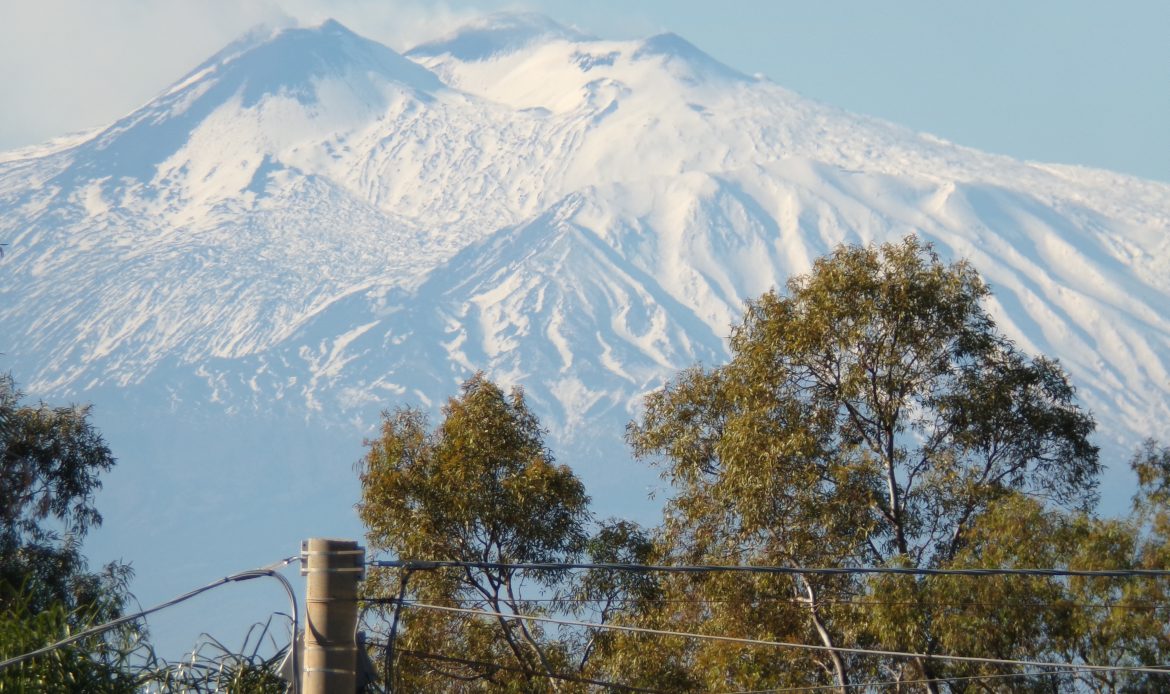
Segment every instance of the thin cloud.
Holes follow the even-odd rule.
[[[387,2],[383,0],[343,0],[326,3],[319,0],[285,0],[283,8],[303,25],[316,25],[330,18],[335,19],[360,34],[383,43],[398,51],[404,51],[423,41],[446,33],[482,12],[465,8],[457,9],[444,3],[404,2]]]
[[[0,22],[0,96],[5,106],[0,112],[0,150],[38,143],[69,132],[106,125],[149,99],[226,44],[256,26],[314,25],[332,17],[362,34],[401,50],[447,31],[479,12],[439,4],[377,0],[204,0],[194,3],[171,0],[108,0],[98,3],[81,0],[41,0],[6,8],[4,22]]]

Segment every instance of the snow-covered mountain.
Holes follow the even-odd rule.
[[[655,474],[626,460],[620,435],[643,395],[683,366],[724,360],[724,339],[744,300],[780,284],[839,242],[872,242],[918,233],[947,257],[969,257],[995,290],[992,309],[1000,325],[1029,352],[1059,356],[1099,421],[1106,452],[1120,457],[1145,435],[1164,436],[1170,405],[1170,186],[1097,170],[1023,162],[974,150],[808,100],[765,79],[740,74],[672,33],[632,42],[598,39],[530,14],[493,15],[401,55],[336,23],[248,36],[218,53],[150,102],[102,131],[0,156],[0,240],[10,243],[0,265],[0,364],[35,395],[91,401],[123,462],[108,486],[115,506],[100,537],[118,552],[136,532],[159,547],[181,533],[225,534],[242,525],[253,529],[255,548],[324,532],[355,535],[353,462],[380,409],[404,403],[436,407],[476,368],[526,389],[552,434],[553,449],[580,470],[603,512],[651,516],[644,494]],[[336,515],[306,520],[295,508],[324,489],[336,502]]]

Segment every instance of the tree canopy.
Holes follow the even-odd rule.
[[[0,588],[0,601],[11,598],[19,590],[34,590],[34,610],[51,601],[62,601],[72,606],[87,601],[84,572],[79,566],[78,544],[92,526],[99,525],[102,519],[94,504],[94,494],[101,486],[99,476],[113,467],[114,459],[98,432],[90,425],[88,408],[21,404],[21,396],[10,375],[0,376],[0,500]]]
[[[583,486],[567,467],[556,464],[543,439],[543,432],[518,389],[508,395],[480,373],[463,385],[461,397],[451,398],[443,409],[444,421],[431,432],[426,415],[411,408],[385,413],[381,437],[368,442],[369,451],[361,463],[362,500],[359,509],[371,548],[414,559],[444,559],[499,563],[568,561],[585,547],[588,498]],[[566,650],[531,623],[499,616],[494,623],[481,623],[452,614],[407,611],[402,615],[396,644],[402,652],[456,655],[482,661],[507,663],[514,669],[464,675],[505,690],[528,691],[534,674],[559,672],[565,668]],[[524,573],[505,567],[430,572],[398,578],[400,587],[388,576],[374,576],[370,582],[386,595],[409,594],[426,603],[446,606],[483,608],[499,614],[540,614],[545,610],[520,592],[525,579],[550,586],[561,579],[556,574]],[[434,689],[443,678],[426,660],[412,660],[395,669],[396,684],[411,692]]]
[[[647,398],[644,416],[628,430],[635,454],[658,461],[676,493],[668,503],[665,536],[671,555],[693,561],[808,566],[946,567],[969,544],[974,527],[999,504],[1021,493],[1069,509],[1091,507],[1100,466],[1090,437],[1094,420],[1077,405],[1070,381],[1055,361],[1023,354],[1001,334],[981,303],[990,290],[966,262],[945,263],[927,246],[910,236],[899,243],[870,247],[842,246],[815,263],[810,273],[790,279],[786,293],[770,292],[748,304],[742,323],[730,335],[731,362],[713,369],[692,368]],[[865,589],[853,579],[802,576],[788,590],[804,604],[804,627],[828,648],[854,638],[865,627],[831,607],[836,600]],[[929,653],[938,648],[934,622],[924,610],[915,610],[915,622],[897,625],[906,650]],[[844,656],[831,652],[823,664],[840,687],[849,686],[852,666]],[[789,613],[778,615],[774,629],[789,633],[800,627]],[[922,659],[915,676],[933,678],[932,666]],[[910,581],[908,599],[917,599],[923,581]]]
[[[130,568],[114,562],[93,573],[81,551],[81,541],[89,530],[102,522],[93,500],[101,484],[98,476],[114,466],[113,455],[89,420],[88,407],[50,407],[42,403],[26,405],[11,376],[0,375],[0,626],[0,656],[9,657],[40,647],[80,628],[118,616],[126,600]],[[106,640],[100,636],[80,649],[63,650],[0,675],[0,686],[27,687],[39,691],[131,691],[132,676],[121,670],[120,655],[104,647]]]

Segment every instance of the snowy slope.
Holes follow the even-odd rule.
[[[113,548],[136,536],[159,563],[198,512],[203,534],[231,534],[240,522],[253,528],[256,549],[314,532],[355,535],[353,462],[380,409],[408,403],[435,408],[476,368],[526,389],[552,434],[552,447],[583,474],[602,511],[652,518],[654,507],[643,500],[655,474],[626,460],[620,436],[643,394],[684,366],[725,360],[724,339],[744,300],[780,284],[838,243],[884,241],[917,232],[950,258],[968,257],[994,287],[993,311],[1001,327],[1029,351],[1059,356],[1101,424],[1101,441],[1115,461],[1146,435],[1164,436],[1170,400],[1170,186],[1097,170],[1023,162],[980,152],[811,101],[765,79],[739,74],[674,34],[623,42],[592,38],[536,15],[494,15],[400,55],[337,24],[246,37],[208,60],[149,103],[105,129],[0,156],[0,239],[10,243],[0,265],[0,344],[5,368],[37,396],[92,400],[124,463],[109,483],[115,506],[101,537]],[[338,509],[309,528],[293,509],[322,488],[308,478],[324,464]],[[272,498],[271,481],[281,475],[297,478]],[[1118,506],[1129,492],[1119,483],[1105,493]]]

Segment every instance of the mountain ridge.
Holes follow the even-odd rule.
[[[544,15],[532,12],[498,12],[473,20],[443,37],[422,43],[406,51],[405,55],[413,58],[437,56],[447,54],[464,61],[489,59],[500,54],[521,50],[538,41],[563,40],[574,42],[588,42],[596,39],[592,36],[556,22]]]
[[[769,228],[764,238],[786,235],[786,248],[803,245],[798,231],[833,223],[833,216],[862,216],[893,190],[916,199],[894,202],[898,211],[881,233],[853,235],[855,241],[873,240],[894,229],[911,233],[949,213],[990,231],[973,206],[983,205],[1009,227],[1047,215],[1046,228],[1072,223],[1085,239],[1124,208],[1123,224],[1153,230],[1128,234],[1124,242],[1093,246],[1102,260],[1112,254],[1144,279],[1129,292],[1148,295],[1130,315],[1146,314],[1168,290],[1167,240],[1155,230],[1169,219],[1170,186],[1120,179],[1136,193],[1099,202],[1100,189],[1120,182],[1109,173],[1015,163],[809,102],[782,88],[732,72],[680,37],[666,33],[643,41],[615,42],[589,37],[534,15],[496,15],[446,38],[449,42],[478,31],[502,32],[511,49],[460,60],[431,41],[420,65],[333,22],[241,39],[195,69],[153,101],[72,149],[0,163],[0,201],[19,218],[31,206],[33,223],[47,210],[133,251],[102,260],[182,275],[234,267],[223,252],[270,259],[238,272],[234,291],[248,295],[250,277],[284,273],[310,297],[313,284],[351,264],[357,268],[308,303],[261,298],[282,319],[269,327],[255,308],[226,323],[236,332],[203,340],[186,358],[242,356],[276,346],[325,306],[373,287],[415,287],[455,254],[504,227],[525,224],[583,190],[599,208],[621,204],[595,199],[601,190],[629,198],[636,189],[650,201],[678,193],[682,210],[701,205],[703,185],[736,189],[741,222]],[[739,302],[809,265],[809,256],[787,262],[757,239],[756,251],[785,272],[763,271],[746,258],[730,263],[733,273],[765,279],[738,287],[717,266],[695,274],[684,266],[723,256],[711,248],[671,259],[689,279],[672,279],[666,266],[641,268],[684,305],[696,305],[708,329],[717,333],[734,321]],[[86,378],[75,368],[83,351],[102,357],[132,335],[105,331],[78,342],[63,332],[44,333],[60,344],[83,345],[51,360],[46,368],[67,376],[33,384],[54,389]],[[511,85],[519,71],[545,66],[563,80],[527,80],[553,86],[522,97],[549,105],[516,104]],[[15,245],[66,242],[56,221],[12,237]],[[1028,195],[999,210],[1004,175],[1019,172]],[[696,82],[669,67],[675,57],[714,71],[716,83]],[[678,217],[661,222],[643,241],[654,239],[695,223]],[[143,248],[153,245],[171,264],[143,260]],[[162,123],[170,140],[152,135],[125,139]],[[784,210],[803,196],[817,209]],[[224,167],[229,153],[242,157],[240,167]],[[303,59],[291,66],[273,58],[292,54]],[[598,237],[617,244],[611,232],[599,227]],[[162,345],[169,354],[189,337]],[[474,77],[480,82],[474,93],[462,90]],[[1145,326],[1162,331],[1164,324],[1150,318]],[[134,323],[129,305],[122,324]]]

